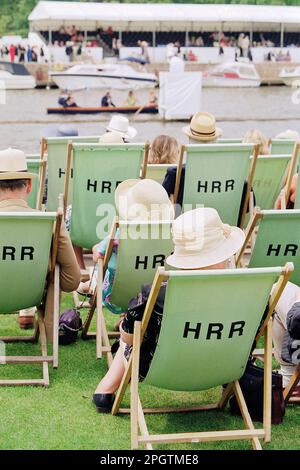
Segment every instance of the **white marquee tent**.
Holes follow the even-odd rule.
[[[284,6],[229,5],[181,4],[143,4],[105,3],[40,1],[29,16],[29,20],[32,31],[56,31],[63,25],[74,25],[82,30],[94,30],[100,27],[112,26],[115,31],[212,31],[216,30],[231,31],[300,31],[300,7]]]

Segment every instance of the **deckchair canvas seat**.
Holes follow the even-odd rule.
[[[70,144],[69,148],[64,190],[65,208],[69,202],[68,196],[71,177],[71,167],[73,163],[73,189],[71,193],[72,205],[72,211],[70,235],[73,243],[78,246],[90,249],[93,245],[107,236],[115,214],[114,192],[118,184],[127,179],[138,179],[142,168],[142,176],[144,178],[148,154],[148,145],[142,144],[74,144]]]
[[[59,195],[63,193],[64,189],[64,183],[66,168],[68,146],[70,142],[77,143],[95,143],[99,142],[99,136],[72,136],[68,137],[50,137],[42,140],[42,157],[45,152],[47,147],[47,173],[48,177],[47,192],[47,199],[46,210],[51,211],[56,210]],[[70,192],[69,201],[71,204],[72,181],[70,183]],[[43,182],[42,195],[45,187],[45,179]],[[46,178],[46,172],[43,177]]]
[[[173,252],[173,245],[171,231],[172,221],[148,221],[144,222],[122,221],[116,218],[111,228],[110,239],[108,243],[104,261],[100,264],[98,272],[98,291],[95,297],[86,322],[83,329],[83,338],[94,337],[95,333],[87,333],[95,310],[97,307],[97,324],[96,341],[97,357],[101,358],[103,353],[107,353],[108,364],[112,359],[108,338],[117,336],[115,332],[107,332],[102,309],[102,278],[105,274],[112,251],[117,229],[119,233],[119,238],[116,270],[111,295],[111,302],[126,311],[129,301],[139,293],[142,285],[152,283],[158,266],[164,266],[166,258]]]
[[[174,198],[176,203],[180,183],[184,151],[186,151],[186,156],[183,199],[182,210],[185,211],[193,209],[202,205],[215,208],[224,222],[233,225],[237,225],[244,187],[246,181],[248,182],[246,194],[245,195],[240,224],[242,226],[244,220],[255,168],[258,148],[251,144],[218,144],[196,144],[184,146],[182,149],[176,177],[176,184]],[[249,159],[253,153],[253,160]]]
[[[270,155],[264,156],[262,155],[258,156],[256,166],[253,183],[253,193],[254,191],[256,205],[265,210],[274,208],[274,205],[282,186],[284,177],[291,159],[291,154],[287,155]]]
[[[1,274],[0,291],[0,323],[2,314],[15,313],[21,309],[33,307],[38,307],[38,322],[33,336],[7,337],[1,336],[0,340],[7,342],[25,341],[30,342],[36,342],[40,334],[42,352],[42,356],[20,356],[4,357],[4,363],[10,364],[19,363],[35,363],[43,365],[43,379],[13,380],[0,380],[0,385],[38,385],[49,386],[49,379],[48,362],[52,362],[54,368],[58,366],[58,337],[59,293],[59,268],[55,263],[57,248],[57,239],[60,228],[62,213],[20,212],[0,212],[0,270]],[[44,300],[46,285],[46,280],[49,268],[49,257],[51,261],[51,273],[54,277],[54,301],[53,324],[53,354],[49,356],[47,352],[46,335],[44,321]]]

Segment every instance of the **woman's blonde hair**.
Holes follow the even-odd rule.
[[[250,130],[245,134],[243,139],[243,143],[250,143],[259,144],[259,155],[269,155],[270,151],[267,138],[264,135],[260,130],[254,129],[255,130]]]
[[[165,164],[174,163],[174,164],[178,162],[179,155],[179,151],[180,147],[179,144],[175,138],[165,135],[160,135],[155,138],[151,146],[151,149],[149,157],[149,163],[156,164]]]

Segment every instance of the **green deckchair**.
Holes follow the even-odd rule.
[[[88,249],[108,235],[115,213],[114,191],[119,183],[128,179],[136,179],[145,175],[149,146],[148,144],[70,144],[68,152],[68,158],[66,170],[64,195],[65,207],[69,204],[68,194],[71,177],[71,166],[73,162],[73,191],[70,195],[72,200],[72,212],[70,233],[73,244]]]
[[[281,265],[290,261],[294,263],[295,268],[291,278],[291,281],[300,286],[300,210],[261,210],[257,207],[247,229],[245,241],[237,257],[237,266],[241,261],[248,241],[258,225],[258,228],[249,262],[249,267],[270,267],[276,265]]]
[[[95,143],[99,142],[99,136],[85,136],[75,137],[58,137],[43,139],[41,144],[42,148],[42,156],[47,164],[48,183],[47,184],[47,196],[46,211],[52,211],[57,209],[59,195],[64,191],[64,182],[66,166],[68,144],[71,142],[78,143]],[[44,172],[42,185],[41,196],[43,195],[45,188],[45,184],[46,172]],[[45,156],[47,150],[47,159]],[[71,189],[71,182],[70,184],[70,191]]]
[[[276,200],[283,184],[287,169],[291,159],[291,155],[270,155],[266,156],[260,155],[257,159],[255,172],[253,182],[253,189],[257,206],[263,209],[273,209]]]
[[[176,167],[176,165],[174,164],[149,164],[149,162],[147,166],[146,177],[147,179],[151,179],[156,181],[161,184],[163,183],[166,174],[168,169],[172,167]]]
[[[197,145],[194,144],[183,147],[186,151],[186,155],[183,202],[182,210],[184,211],[193,209],[197,206],[202,205],[215,208],[224,222],[233,225],[237,225],[245,181],[248,182],[246,195],[245,195],[240,223],[241,228],[243,226],[255,169],[258,147],[251,144],[213,144],[207,145],[203,144]],[[176,179],[176,184],[174,194],[174,202],[176,202],[180,183],[184,151],[181,152]],[[249,159],[253,153],[253,159]]]
[[[104,268],[99,268],[97,285],[100,285],[113,249],[113,244],[118,230],[119,240],[116,271],[111,296],[111,302],[126,311],[129,300],[135,297],[143,284],[152,283],[158,266],[164,266],[166,257],[170,255],[174,249],[171,233],[172,221],[134,222],[124,221],[120,221],[116,218],[113,224],[107,247],[104,263]],[[101,358],[103,352],[107,352],[105,348],[109,347],[108,355],[110,355],[110,350],[108,338],[116,336],[115,334],[107,333],[104,319],[102,311],[102,291],[95,296],[86,322],[83,329],[83,338],[92,337],[96,335],[88,332],[89,327],[96,307],[97,309],[98,322],[97,335],[97,357]],[[111,355],[107,359],[110,366]],[[102,337],[103,338],[104,350],[102,347]]]
[[[41,159],[37,156],[30,155],[26,155],[27,163],[27,167],[29,172],[37,174],[40,178],[32,179],[32,188],[27,201],[29,206],[34,209],[38,208],[38,196],[40,180],[41,164]]]
[[[158,269],[145,310],[142,323],[135,322],[133,345],[133,351],[127,365],[113,405],[112,415],[120,411],[120,405],[130,379],[131,383],[130,411],[131,415],[131,449],[137,449],[140,444],[151,450],[153,444],[166,443],[250,439],[254,449],[261,449],[260,438],[264,438],[265,442],[270,442],[271,436],[271,316],[292,269],[292,264],[282,268],[278,267],[272,268],[225,270],[165,271],[161,268]],[[144,335],[155,304],[158,293],[163,281],[167,281],[166,293],[159,339],[149,370],[144,383],[163,389],[188,392],[205,390],[228,383],[219,402],[211,405],[173,408],[150,408],[143,410],[138,392],[139,382],[139,357],[141,341]],[[211,410],[223,410],[233,392],[235,393],[247,430],[231,430],[150,435],[147,429],[144,412],[154,413]],[[264,374],[264,401],[263,428],[255,429],[250,416],[238,381],[243,374],[255,339],[262,331],[265,335],[266,358]],[[268,301],[269,305],[263,325],[260,327]],[[277,286],[269,299],[273,284],[279,280]]]
[[[5,356],[0,358],[0,364],[41,364],[43,368],[43,379],[11,380],[0,380],[0,385],[36,385],[49,386],[49,376],[48,363],[52,363],[55,369],[58,365],[58,327],[59,305],[59,268],[56,264],[57,244],[63,214],[62,210],[57,213],[25,212],[0,212],[0,270],[1,274],[0,293],[0,323],[2,314],[15,313],[21,309],[37,306],[38,312],[38,322],[33,336],[1,336],[0,340],[6,342],[37,342],[40,334],[42,355],[38,356]],[[48,356],[44,318],[44,307],[47,295],[47,275],[54,278],[53,345],[53,354]],[[48,275],[49,257],[51,261],[51,272]]]
[[[271,154],[279,155],[288,154],[292,154],[296,142],[295,140],[285,139],[272,139],[270,143],[271,143]]]

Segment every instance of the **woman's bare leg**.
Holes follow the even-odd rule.
[[[104,377],[100,382],[95,391],[95,394],[106,394],[114,393],[118,388],[120,384],[125,370],[124,363],[124,351],[120,346],[117,352],[109,369]]]

